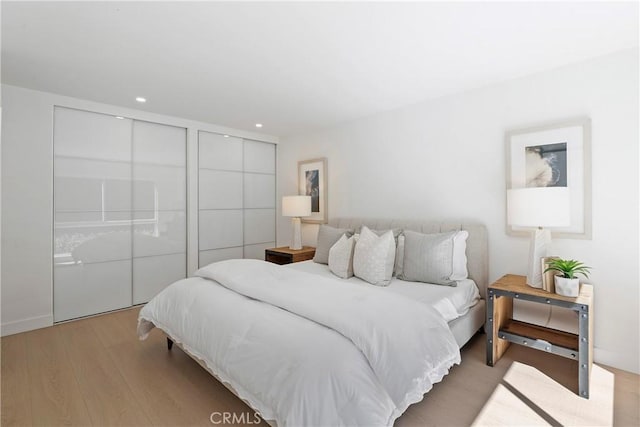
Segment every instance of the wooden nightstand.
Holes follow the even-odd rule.
[[[278,264],[286,264],[304,261],[313,259],[315,252],[315,248],[306,246],[303,246],[303,248],[299,250],[294,250],[287,247],[270,248],[265,250],[265,261],[266,261]]]
[[[548,292],[526,285],[526,276],[506,275],[488,287],[487,316],[487,364],[492,367],[501,357],[512,342],[572,359],[578,360],[578,394],[585,398],[589,398],[589,383],[593,351],[593,286],[588,284],[581,284],[579,296],[575,298],[567,297]],[[514,298],[534,302],[572,309],[578,313],[579,335],[518,321],[512,319]]]

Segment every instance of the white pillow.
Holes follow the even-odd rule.
[[[381,236],[378,236],[365,226],[363,226],[354,249],[353,266],[354,275],[372,284],[380,286],[387,286],[390,282],[392,277],[395,257],[395,242],[392,231],[388,231]]]
[[[394,234],[394,238],[396,245],[396,251],[393,272],[392,276],[401,276],[403,269],[404,245],[405,239],[401,229],[394,229],[390,230],[381,231],[375,230],[370,230],[380,237],[384,232],[390,231]],[[360,234],[356,232],[353,236],[356,242],[358,241]]]
[[[346,279],[353,276],[353,260],[355,241],[354,235],[348,238],[343,234],[341,238],[330,248],[328,258],[328,265],[330,270],[339,277]]]
[[[465,280],[468,276],[466,249],[466,242],[469,236],[468,231],[462,230],[455,233],[453,240],[453,271],[451,276],[451,280]]]

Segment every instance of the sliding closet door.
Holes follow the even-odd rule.
[[[244,140],[244,159],[243,163],[244,181],[244,258],[264,259],[265,249],[275,246],[275,207],[275,172],[275,145],[258,141]]]
[[[132,121],[101,114],[56,107],[54,116],[54,320],[59,321],[130,306],[132,273],[131,249],[132,231],[131,152]]]
[[[186,277],[186,129],[149,122],[134,121],[133,128],[133,304],[140,304],[148,301],[168,285],[179,279]]]
[[[216,261],[243,257],[243,141],[239,138],[231,137],[200,131],[199,139],[199,265],[203,266]]]
[[[56,107],[54,121],[54,229],[54,322],[108,311],[146,302],[170,283],[186,276],[186,129],[89,112]]]

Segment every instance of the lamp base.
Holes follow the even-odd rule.
[[[551,240],[551,234],[549,230],[538,228],[531,235],[529,254],[529,263],[526,283],[530,286],[536,288],[542,288],[542,275],[543,273],[541,263],[541,258],[547,256],[547,247]]]
[[[302,249],[301,236],[301,219],[298,217],[292,217],[291,222],[292,220],[292,239],[289,248],[293,250],[298,250]]]

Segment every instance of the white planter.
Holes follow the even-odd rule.
[[[564,296],[573,297],[577,297],[579,293],[579,289],[580,285],[579,278],[570,279],[559,276],[555,276],[555,292],[560,295]]]

